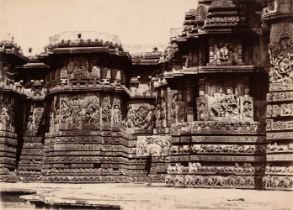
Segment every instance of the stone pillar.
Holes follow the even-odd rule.
[[[292,190],[293,182],[292,183],[293,175],[293,106],[293,50],[293,6],[291,0],[279,1],[276,0],[271,2],[264,10],[263,18],[270,28],[270,43],[269,48],[270,60],[269,83],[269,92],[267,95],[267,116],[266,125],[267,153],[267,165],[265,171],[265,175],[263,179],[263,186],[265,189]]]

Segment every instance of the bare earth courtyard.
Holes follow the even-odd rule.
[[[145,184],[58,184],[36,183],[1,183],[1,191],[30,190],[36,191],[37,195],[25,195],[24,197],[30,199],[38,199],[38,198],[49,203],[79,203],[109,205],[116,205],[123,209],[131,210],[134,209],[140,210],[171,209],[193,209],[242,210],[284,210],[293,209],[293,192],[277,191],[237,190],[239,189],[208,189],[174,188],[169,188],[156,184],[149,186]],[[21,206],[10,207],[1,200],[1,209],[26,209]]]

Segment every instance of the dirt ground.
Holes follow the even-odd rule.
[[[293,192],[275,191],[262,191],[250,190],[228,189],[200,189],[178,188],[168,188],[158,184],[149,186],[145,184],[57,184],[35,183],[0,183],[1,190],[14,190],[19,189],[36,190],[38,195],[29,195],[28,198],[38,198],[40,197],[48,202],[82,202],[96,204],[103,204],[118,205],[125,210],[167,210],[180,209],[185,210],[194,209],[203,210],[207,209],[226,210],[286,210],[293,209]],[[2,209],[4,208],[2,204]]]

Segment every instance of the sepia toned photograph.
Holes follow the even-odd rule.
[[[0,210],[210,210],[293,210],[293,0],[0,0]]]

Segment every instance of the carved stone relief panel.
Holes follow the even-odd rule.
[[[109,95],[105,95],[102,100],[101,107],[101,123],[103,124],[107,124],[108,126],[111,122],[111,110],[112,112],[111,97]]]
[[[93,80],[100,84],[101,80],[103,84],[110,84],[110,82],[113,82],[117,84],[121,82],[122,78],[122,74],[121,69],[118,69],[113,67],[109,67],[107,63],[102,63],[96,60],[86,58],[82,57],[74,57],[76,58],[71,58],[64,61],[63,63],[63,67],[57,70],[59,71],[56,72],[60,72],[60,83],[64,85],[68,85],[68,83],[71,84],[70,82],[75,82],[82,81],[84,82],[88,80]]]
[[[177,92],[172,95],[171,106],[171,116],[172,122],[173,122],[179,123],[186,122],[186,118],[187,110],[186,104],[183,98],[183,94],[181,92]]]
[[[253,99],[249,94],[249,88],[245,80],[230,81],[229,83],[223,81],[217,80],[213,80],[203,83],[200,89],[199,97],[197,99],[197,120],[235,120],[252,121],[254,116]]]
[[[167,126],[167,112],[166,91],[163,89],[158,92],[158,96],[154,111],[155,123],[155,127],[158,128],[166,128]]]
[[[134,104],[130,104],[128,109],[126,122],[127,128],[142,129],[151,129],[153,128],[154,120],[154,107],[151,105],[147,103],[138,103]]]
[[[293,103],[284,103],[282,104],[268,105],[267,108],[267,117],[277,117],[281,116],[282,117],[293,116]]]
[[[0,82],[4,82],[6,85],[13,84],[14,82],[14,76],[15,74],[13,69],[11,65],[4,62],[1,62],[0,60]]]
[[[37,134],[41,125],[42,121],[43,114],[44,110],[44,108],[36,105],[32,105],[29,116],[28,115],[27,126],[26,125],[28,131],[33,135]]]
[[[10,127],[14,126],[15,118],[15,112],[14,108],[15,104],[15,101],[13,97],[6,95],[2,95],[1,93],[0,98],[0,102],[1,100],[0,107],[0,126],[6,127]]]
[[[209,42],[209,64],[212,65],[236,65],[243,64],[243,58],[242,60],[243,54],[242,49],[242,45],[240,40],[222,39],[210,39]]]
[[[150,154],[153,156],[164,156],[168,155],[169,149],[171,145],[170,141],[171,137],[172,136],[138,136],[137,139],[137,150],[136,154],[139,156],[147,156]]]
[[[292,39],[288,34],[284,33],[279,39],[279,40],[271,42],[270,47],[269,54],[270,52],[270,57],[271,65],[269,75],[270,73],[270,90],[273,91],[289,90],[293,90],[293,55],[293,44]]]
[[[115,96],[113,100],[111,120],[112,126],[117,126],[121,125],[122,119],[121,105],[121,101],[120,98],[116,97]]]
[[[98,94],[79,94],[77,95],[62,95],[59,97],[55,97],[53,104],[53,110],[51,114],[51,120],[50,126],[53,130],[58,131],[58,129],[80,129],[85,126],[89,126],[98,127],[100,122],[100,100]]]

